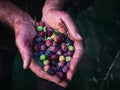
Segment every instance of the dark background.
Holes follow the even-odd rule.
[[[120,89],[120,57],[119,53],[120,47],[120,0],[72,0],[74,1],[70,1],[67,7],[69,8],[65,10],[68,11],[71,15],[77,26],[79,30],[79,32],[83,38],[84,48],[84,54],[81,60],[77,69],[77,71],[74,76],[72,82],[71,82],[66,90],[112,90],[116,90]],[[13,86],[13,90],[35,90],[35,86],[34,79],[35,75],[29,70],[23,70],[22,65],[22,61],[20,56],[19,53],[18,53],[15,59],[13,70],[13,80],[12,84]],[[106,74],[110,68],[111,64],[113,66],[110,71],[106,80],[104,80]]]

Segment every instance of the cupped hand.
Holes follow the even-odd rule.
[[[35,30],[34,25],[33,23],[29,21],[23,21],[25,20],[21,21],[15,24],[15,37],[16,45],[21,55],[23,62],[23,68],[26,69],[30,66],[32,57],[32,41],[36,34]]]
[[[51,82],[53,82],[63,87],[66,87],[67,86],[67,82],[64,81],[60,82],[60,80],[57,76],[53,75],[54,76],[49,75],[44,71],[43,70],[39,65],[35,63],[32,57],[33,52],[32,51],[32,43],[34,36],[35,38],[36,32],[34,27],[34,23],[29,21],[24,21],[24,20],[16,24],[15,25],[15,31],[16,45],[19,51],[23,61],[23,68],[25,69],[30,68],[31,71],[35,73],[38,77],[45,79]]]
[[[82,39],[78,32],[78,30],[70,15],[67,13],[63,11],[54,9],[49,10],[48,12],[44,12],[43,14],[42,21],[44,21],[47,25],[48,26],[52,27],[54,29],[58,30],[62,33],[66,33],[66,30],[68,35],[74,42],[75,51],[72,59],[70,63],[70,68],[68,72],[67,73],[67,78],[70,82],[72,80],[73,74],[74,74],[76,70],[75,70],[79,62],[81,57],[82,57],[83,51]],[[67,26],[67,30],[66,28]]]
[[[23,21],[18,23],[15,25],[15,32],[16,44],[19,51],[23,60],[23,65],[24,69],[27,69],[28,67],[39,77],[47,80],[51,82],[53,82],[63,87],[67,87],[68,83],[66,81],[62,81],[55,75],[52,76],[47,74],[47,73],[42,70],[42,68],[35,63],[32,57],[33,52],[32,51],[32,41],[36,34],[35,28],[34,27],[34,23],[32,22],[27,21]],[[71,61],[70,65],[70,69],[67,74],[67,79],[70,80],[71,80],[75,71],[77,65],[80,60],[81,57],[83,52],[83,49],[81,40],[82,40],[78,33],[77,28],[71,18],[68,14],[62,11],[56,10],[52,10],[45,14],[42,19],[46,24],[54,29],[58,29],[61,33],[65,33],[64,30],[65,29],[61,21],[62,20],[65,24],[68,29],[68,34],[71,39],[74,40],[75,52]]]

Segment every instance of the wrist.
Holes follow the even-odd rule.
[[[42,13],[45,14],[52,10],[63,10],[64,7],[67,0],[46,0],[45,4],[44,4]]]
[[[29,22],[33,19],[29,16],[31,15],[29,15],[25,12],[20,9],[20,8],[16,6],[12,3],[6,0],[0,0],[0,21],[4,24],[10,27],[11,28],[13,28],[11,29],[15,31],[16,29],[16,25],[24,21],[25,22]]]
[[[42,12],[43,16],[49,12],[49,11],[54,10],[62,10],[62,8],[55,6],[48,5],[44,5]]]

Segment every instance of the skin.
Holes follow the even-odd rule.
[[[41,67],[38,66],[32,59],[32,49],[31,47],[33,38],[34,38],[36,33],[34,27],[34,21],[29,14],[23,11],[19,8],[6,0],[1,0],[0,3],[0,21],[4,23],[12,28],[14,33],[15,33],[15,37],[16,41],[15,42],[18,49],[21,55],[23,62],[23,68],[26,69],[30,69],[39,77],[46,79],[59,85],[63,87],[67,87],[68,83],[69,82],[63,81],[62,81],[56,76],[51,76],[44,72]],[[67,77],[69,81],[71,81],[76,68],[79,62],[83,52],[82,39],[80,35],[78,34],[78,30],[72,19],[70,15],[62,10],[65,7],[63,7],[67,1],[68,0],[46,0],[46,1],[43,7],[42,16],[42,22],[43,20],[46,24],[46,25],[51,27],[54,29],[58,29],[61,33],[65,33],[64,30],[66,28],[64,28],[62,23],[61,20],[65,23],[66,26],[68,31],[67,31],[70,38],[75,41],[74,45],[75,49],[75,52],[71,61],[70,65],[70,69],[67,74]]]

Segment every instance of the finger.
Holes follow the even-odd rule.
[[[66,14],[67,15],[65,15],[61,18],[65,24],[68,30],[68,32],[70,35],[71,37],[72,35],[73,40],[81,41],[82,39],[83,38],[79,35],[78,30],[75,24],[70,16]]]
[[[17,39],[16,42],[16,44],[21,55],[23,62],[23,68],[26,69],[28,68],[31,62],[32,51],[31,46],[32,45],[28,45],[30,44],[24,42],[23,40]]]
[[[83,47],[82,42],[78,42],[76,40],[74,44],[75,48],[75,51],[73,57],[72,61],[71,59],[70,67],[71,71],[74,71],[75,70],[75,66],[79,63],[81,56],[82,58],[83,51]]]
[[[68,84],[66,81],[62,81],[57,84],[65,88],[69,85]]]
[[[67,86],[67,82],[63,81],[62,81],[55,75],[51,76],[44,71],[43,70],[43,69],[34,62],[34,61],[33,59],[31,65],[30,63],[30,68],[38,77],[48,80],[48,81],[56,83],[58,85],[63,86],[61,87],[66,87]]]
[[[71,81],[73,76],[73,73],[70,69],[67,73],[67,77],[68,81]]]
[[[48,80],[53,82],[57,81],[55,82],[60,82],[60,79],[58,77],[54,76],[50,77],[52,76],[48,75],[44,70],[43,72],[43,69],[34,62],[34,61],[33,59],[31,65],[30,63],[30,68],[37,76]]]
[[[75,48],[75,52],[73,56],[73,58],[70,63],[70,69],[67,74],[68,81],[69,80],[71,80],[77,66],[77,64],[78,64],[83,53],[83,49],[82,42],[78,42],[76,40],[74,44]]]

